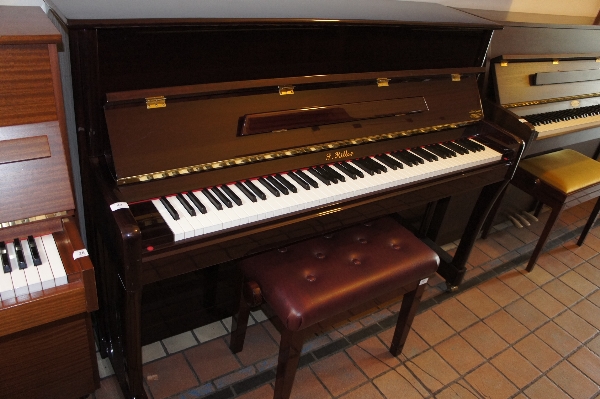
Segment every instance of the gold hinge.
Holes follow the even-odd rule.
[[[552,64],[557,65],[555,64],[559,64],[559,60],[556,59],[552,61]]]
[[[600,56],[598,59],[597,57],[595,61],[599,63],[600,63]]]
[[[282,95],[290,95],[294,94],[294,86],[290,86],[279,86],[279,94]]]
[[[500,63],[501,66],[504,67],[508,66],[508,61],[504,60],[503,59]]]
[[[145,99],[146,103],[147,109],[152,109],[166,107],[166,98],[163,96],[157,96],[155,97],[149,97]]]
[[[376,82],[378,87],[388,87],[389,85],[390,79],[388,78],[377,78]]]
[[[461,79],[461,75],[459,74],[451,74],[452,81],[460,81]]]

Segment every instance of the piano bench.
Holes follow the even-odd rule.
[[[239,313],[233,317],[230,349],[235,353],[242,351],[250,309],[265,301],[283,324],[275,386],[275,398],[289,398],[301,351],[306,330],[320,322],[396,289],[403,288],[405,292],[390,350],[395,357],[400,354],[417,310],[427,279],[438,269],[439,256],[390,216],[379,219],[248,258],[239,263],[245,279]]]
[[[568,201],[574,198],[591,198],[600,197],[600,162],[590,158],[573,150],[566,149],[530,158],[521,161],[511,182],[516,187],[533,197],[540,205],[536,211],[536,217],[541,209],[541,204],[545,204],[551,208],[551,213],[542,232],[526,268],[528,272],[532,271],[554,225]],[[600,198],[591,213],[576,245],[582,245],[600,210]],[[486,237],[500,202],[498,201],[490,213],[484,227],[482,237]]]

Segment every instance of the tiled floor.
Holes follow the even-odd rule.
[[[470,258],[467,278],[457,293],[447,293],[442,278],[430,279],[428,289],[402,355],[397,359],[387,352],[400,299],[393,299],[373,308],[356,310],[356,314],[328,331],[315,336],[307,343],[296,378],[292,398],[341,398],[345,399],[416,398],[519,398],[544,399],[600,397],[600,227],[595,227],[581,248],[574,243],[593,204],[589,202],[570,208],[564,212],[533,273],[524,273],[524,267],[545,219],[523,229],[502,225],[486,240],[479,240]],[[145,347],[143,352],[145,385],[149,398],[263,399],[272,397],[274,373],[279,333],[260,311],[254,313],[255,322],[249,329],[244,351],[234,356],[227,348],[228,319]],[[122,398],[108,361],[100,361],[102,387],[90,397],[97,399]]]

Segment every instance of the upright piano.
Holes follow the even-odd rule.
[[[87,396],[99,387],[98,368],[90,313],[98,308],[94,271],[74,220],[75,212],[66,139],[66,131],[57,50],[61,36],[39,7],[0,6],[0,185],[2,192],[0,203],[0,381],[0,398],[76,398]]]
[[[91,256],[98,270],[100,306],[97,328],[101,353],[108,355],[127,397],[143,398],[141,346],[232,314],[238,302],[240,278],[233,260],[383,215],[423,207],[423,217],[417,231],[443,256],[440,271],[450,287],[457,287],[465,275],[467,258],[484,218],[499,192],[508,182],[524,149],[524,142],[507,130],[525,129],[502,109],[487,103],[483,110],[478,90],[488,44],[497,24],[436,4],[386,0],[366,1],[345,0],[284,2],[275,0],[178,2],[176,7],[162,3],[54,1],[49,10],[68,33],[70,50],[87,234]],[[432,243],[451,196],[477,188],[481,190],[454,258]]]

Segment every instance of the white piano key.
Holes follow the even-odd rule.
[[[168,202],[172,205],[179,215],[180,219],[177,221],[184,230],[184,237],[187,239],[198,235],[202,235],[204,230],[202,226],[190,215],[177,198],[176,196],[167,196],[166,198]]]
[[[174,236],[174,241],[177,241],[185,239],[185,231],[177,221],[173,219],[173,218],[164,206],[160,200],[154,199],[152,202],[159,213],[163,218],[163,219],[167,224],[172,232]]]
[[[56,286],[64,285],[68,283],[66,272],[63,265],[57,246],[52,235],[50,234],[48,235],[41,236],[41,238],[54,278]]]
[[[51,267],[49,263],[43,243],[41,237],[35,237],[35,241],[37,246],[41,262],[41,265],[37,266],[38,271],[43,289],[48,289],[56,286],[54,279]]]
[[[594,127],[600,124],[600,115],[593,115],[583,118],[573,118],[573,119],[555,122],[545,124],[535,125],[535,129],[538,133],[537,140],[554,134],[558,134],[576,129],[580,130],[588,128]]]
[[[0,299],[5,300],[10,299],[15,297],[14,287],[12,281],[11,273],[4,273],[3,270],[0,270]],[[10,263],[12,267],[12,262],[10,262]]]
[[[12,277],[13,288],[16,296],[24,295],[30,293],[27,285],[27,281],[24,270],[18,268],[17,261],[16,252],[13,243],[6,243],[7,249],[11,263],[12,267],[11,277]]]
[[[34,265],[30,250],[28,245],[23,245],[24,249],[23,250],[24,256],[27,264],[27,268],[23,270],[25,270],[25,274],[27,281],[29,292],[32,293],[37,292],[42,290],[42,286],[40,277],[38,271],[38,267]],[[26,244],[27,240],[22,238],[21,242]]]
[[[208,199],[199,191],[193,191],[192,193],[204,206],[206,210],[206,213],[203,213],[192,204],[192,205],[196,210],[197,215],[196,216],[202,223],[204,227],[204,232],[206,234],[221,230],[223,229],[223,222],[219,219],[215,213],[216,209],[207,206]]]

